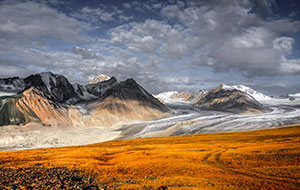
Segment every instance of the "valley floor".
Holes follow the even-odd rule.
[[[85,187],[99,189],[300,189],[300,125],[288,127],[245,132],[225,133],[215,133],[185,136],[154,138],[112,141],[97,144],[82,146],[16,151],[0,151],[0,176],[10,175],[9,181],[0,180],[0,189],[7,189],[13,185],[17,188],[29,189],[33,187],[47,189],[57,181],[56,186],[51,186],[52,189],[66,187],[74,188],[79,187]],[[56,174],[51,180],[46,180],[49,172]],[[33,175],[33,178],[19,177],[25,175]],[[64,175],[71,176],[68,180]]]
[[[93,126],[84,126],[64,128],[57,127],[41,126],[35,123],[30,123],[25,125],[15,126],[10,125],[0,127],[0,151],[7,150],[28,149],[54,147],[84,145],[102,142],[117,139],[130,139],[139,138],[158,137],[175,136],[207,133],[228,132],[248,131],[261,129],[276,128],[282,126],[300,124],[300,100],[292,101],[281,99],[275,99],[270,102],[266,102],[266,105],[274,111],[260,114],[235,114],[227,112],[206,111],[194,106],[192,103],[181,101],[164,102],[172,111],[172,116],[166,118],[144,122],[142,121],[132,121],[127,124],[113,126],[109,127]]]

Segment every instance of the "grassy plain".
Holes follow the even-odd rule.
[[[73,170],[80,170],[97,179],[99,186],[105,189],[300,189],[300,125],[282,128],[247,132],[205,134],[197,135],[159,138],[150,138],[129,140],[113,141],[84,146],[17,151],[0,152],[0,168],[44,167],[48,168],[63,167]]]

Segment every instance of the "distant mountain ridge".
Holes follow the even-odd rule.
[[[259,113],[271,111],[271,109],[265,106],[259,102],[253,97],[248,95],[247,92],[244,92],[239,90],[234,87],[229,86],[222,84],[217,87],[209,91],[203,95],[203,96],[196,104],[198,107],[209,110],[223,111],[227,111],[235,113]]]
[[[21,91],[25,89],[26,85],[24,81],[25,80],[18,77],[13,77],[11,78],[6,78],[0,79],[0,91],[15,92]]]
[[[172,95],[170,98],[177,100],[181,100],[190,102],[194,103],[200,100],[202,97],[207,91],[205,90],[200,90],[197,92],[180,92]]]
[[[158,94],[154,96],[162,100],[167,99],[180,100],[192,102],[196,102],[200,100],[203,95],[208,92],[205,90],[200,90],[197,92],[179,92],[175,91],[163,92],[159,94]],[[240,91],[251,98],[253,98],[258,101],[264,101],[272,99],[271,97],[266,95],[251,88],[247,86],[243,85],[232,85],[232,86],[224,84],[221,84],[221,87],[225,90],[233,90],[235,89]],[[290,96],[297,96],[297,94],[293,95]],[[300,94],[298,94],[299,95],[300,97]]]
[[[197,92],[188,92],[184,91],[184,92],[173,91],[163,92],[154,96],[157,97],[157,98],[163,101],[168,100],[178,100],[192,102],[196,102],[200,100],[202,96],[206,91],[207,90],[200,90]]]

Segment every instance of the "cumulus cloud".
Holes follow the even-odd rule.
[[[104,58],[100,55],[96,53],[95,54],[92,50],[79,47],[77,47],[77,46],[73,48],[72,51],[75,54],[80,55],[82,59],[94,59],[103,60]]]
[[[1,4],[0,9],[0,38],[8,41],[11,40],[24,42],[25,41],[29,42],[36,41],[40,42],[48,38],[57,39],[67,41],[86,41],[85,36],[81,34],[90,29],[90,25],[79,21],[69,17],[64,14],[57,11],[42,4],[35,3],[35,2],[28,1],[26,2],[21,2],[13,4],[11,3],[6,3]]]
[[[273,47],[278,50],[288,53],[292,53],[291,52],[293,48],[293,43],[296,41],[292,38],[288,37],[278,37],[280,38],[275,38],[273,41]]]
[[[149,19],[142,23],[133,23],[125,25],[112,29],[110,33],[112,43],[117,45],[119,44],[124,45],[130,50],[136,51],[140,53],[163,54],[169,56],[169,58],[179,58],[188,54],[188,49],[185,44],[179,43],[184,40],[182,30],[184,29],[181,27],[173,27],[170,25],[161,21],[153,20]]]
[[[281,71],[285,72],[283,73],[295,74],[299,74],[300,72],[300,59],[287,59],[283,56],[281,59],[281,63],[280,67]]]

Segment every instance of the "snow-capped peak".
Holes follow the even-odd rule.
[[[107,76],[103,74],[99,75],[93,78],[88,84],[94,84],[104,81],[108,80],[112,77]]]
[[[232,86],[230,86],[225,84],[221,84],[221,88],[225,90],[233,90],[236,89]]]
[[[234,85],[233,87],[236,89],[246,93],[247,94],[251,96],[257,100],[259,101],[262,100],[267,100],[271,99],[271,97],[264,94],[260,92],[256,91],[249,87],[242,85]]]
[[[223,84],[222,85],[222,89],[227,90],[233,90],[235,89],[240,91],[255,99],[259,101],[264,100],[268,100],[272,98],[268,96],[249,87],[242,85],[235,85],[231,86]]]
[[[170,99],[172,95],[178,93],[177,91],[170,91],[166,92],[163,92],[159,94],[153,96],[160,99]]]

